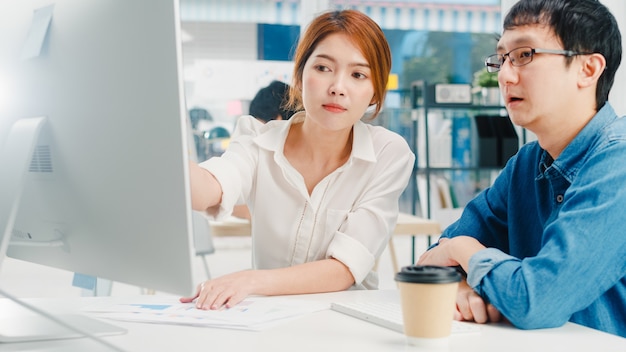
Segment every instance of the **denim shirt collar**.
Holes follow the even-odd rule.
[[[566,147],[556,160],[552,161],[552,157],[544,150],[542,150],[538,169],[540,173],[539,178],[553,170],[558,173],[568,181],[571,182],[580,169],[581,165],[586,159],[586,155],[590,152],[589,147],[598,136],[602,130],[616,118],[616,114],[611,105],[607,102],[575,137]]]

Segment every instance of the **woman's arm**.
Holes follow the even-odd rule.
[[[354,279],[348,268],[338,260],[332,259],[325,259],[317,261],[310,262],[295,266],[268,270],[247,270],[226,275],[200,284],[196,293],[193,297],[184,297],[180,299],[184,304],[196,300],[196,307],[200,309],[219,309],[224,306],[231,307],[239,303],[248,296],[253,294],[266,295],[284,295],[329,292],[345,290],[354,284]]]
[[[197,164],[193,162],[189,162],[190,183],[191,191],[192,209],[199,211],[206,211],[215,206],[220,204],[221,201],[222,189],[220,184],[214,176],[207,170],[201,167]]]

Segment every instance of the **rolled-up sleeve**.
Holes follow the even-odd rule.
[[[353,274],[356,286],[367,288],[377,285],[377,279],[372,269],[377,259],[385,249],[397,221],[399,210],[398,199],[408,184],[414,161],[414,157],[405,141],[399,135],[384,133],[374,130],[372,136],[375,155],[371,160],[365,157],[355,159],[349,173],[350,177],[345,179],[345,186],[340,193],[344,193],[347,199],[356,199],[351,208],[346,214],[342,223],[336,229],[327,251],[327,256],[332,256],[346,265]],[[372,275],[371,279],[368,274]]]
[[[201,167],[209,171],[219,182],[223,190],[221,202],[217,212],[212,214],[207,214],[210,219],[221,219],[231,214],[234,206],[237,203],[242,185],[241,186],[242,181],[239,172],[229,160],[217,157],[208,160],[200,164]]]
[[[367,247],[355,239],[340,232],[337,231],[328,249],[328,254],[329,256],[338,260],[347,265],[353,276],[356,283],[362,282],[367,276],[374,265],[376,259]]]
[[[469,269],[467,277],[467,281],[468,285],[478,292],[480,293],[480,285],[482,280],[493,268],[506,261],[512,260],[519,262],[520,260],[497,249],[493,248],[486,248],[476,253],[470,258],[469,265]]]
[[[228,148],[223,155],[211,158],[199,165],[213,174],[222,187],[222,199],[218,210],[212,214],[207,214],[210,218],[219,220],[231,214],[234,206],[249,192],[254,176],[255,169],[258,161],[256,147],[250,147],[254,144],[253,140],[265,126],[252,116],[242,116],[238,120]]]

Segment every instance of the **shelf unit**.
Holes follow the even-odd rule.
[[[435,97],[436,85],[428,85],[425,81],[414,82],[411,88],[412,131],[411,147],[417,158],[414,167],[411,188],[412,193],[413,213],[431,219],[433,218],[433,176],[444,174],[451,174],[449,182],[455,183],[454,176],[473,176],[477,183],[488,174],[487,184],[483,188],[491,184],[493,178],[500,170],[503,164],[482,166],[478,160],[477,143],[479,138],[474,120],[478,114],[506,118],[506,123],[510,125],[505,108],[499,105],[479,105],[477,97],[469,96],[469,102],[465,101],[461,103],[439,103]],[[438,152],[449,159],[442,162],[438,159],[433,163],[432,157],[433,143],[431,134],[432,120],[435,111],[439,112],[438,117],[442,126],[442,131],[449,127],[449,135],[444,133],[439,136],[441,138]],[[459,205],[461,209],[472,196],[466,193],[465,198]],[[519,145],[518,133],[513,129],[515,136],[515,153]],[[425,179],[421,188],[418,182],[421,176]],[[521,141],[525,143],[525,132],[522,131]],[[469,92],[471,87],[466,86],[467,90]],[[462,127],[456,126],[452,126],[457,123]],[[453,119],[466,119],[456,121]],[[454,194],[454,184],[452,190]]]
[[[477,165],[463,166],[449,166],[432,165],[430,158],[430,152],[432,145],[428,134],[419,139],[420,129],[425,131],[430,123],[431,112],[435,110],[444,110],[456,112],[473,112],[506,115],[506,109],[502,106],[488,106],[473,102],[481,101],[480,97],[472,97],[472,103],[459,104],[449,103],[443,104],[434,102],[433,95],[435,89],[427,90],[428,85],[424,82],[417,82],[412,87],[404,89],[388,91],[385,107],[375,122],[401,135],[405,138],[416,157],[411,178],[407,187],[400,200],[400,211],[422,217],[437,220],[444,225],[439,219],[433,217],[429,208],[420,206],[422,198],[430,204],[431,194],[430,175],[463,171],[477,173],[496,173],[500,172],[500,167],[482,167]],[[417,182],[418,176],[425,177],[428,184],[424,191],[420,194]],[[416,240],[413,235],[412,244],[412,263],[416,260],[415,252]],[[517,133],[525,144],[526,138],[526,132],[518,129]],[[430,237],[428,237],[428,245],[430,245]]]

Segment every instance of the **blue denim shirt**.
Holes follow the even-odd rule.
[[[467,205],[461,218],[445,230],[442,236],[447,237],[465,235],[474,237],[488,248],[477,253],[470,260],[467,281],[474,290],[491,303],[514,325],[523,329],[557,327],[569,321],[625,337],[626,336],[626,118],[618,118],[608,102],[554,161],[535,141],[525,145],[509,161],[492,186],[481,193]]]

